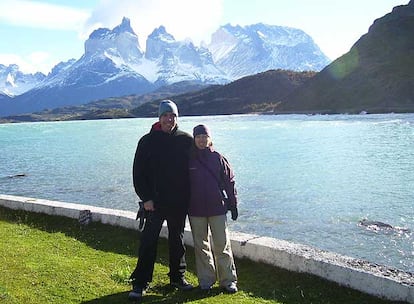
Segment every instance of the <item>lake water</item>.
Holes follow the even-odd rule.
[[[178,118],[180,127],[189,132],[198,123],[208,124],[213,134],[215,148],[227,157],[234,168],[239,196],[239,220],[229,222],[231,230],[268,236],[304,244],[408,271],[414,272],[414,122],[414,114],[388,114],[384,115],[319,115],[315,116],[297,115],[240,115]],[[138,199],[133,190],[131,175],[133,159],[137,142],[150,128],[156,118],[10,124],[0,125],[0,193],[93,205],[118,209],[136,211]],[[411,231],[381,229],[374,230],[359,226],[358,222],[363,218],[387,223],[394,226],[407,228]],[[7,177],[23,173],[25,177],[11,178]]]

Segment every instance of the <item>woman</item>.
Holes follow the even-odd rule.
[[[237,293],[237,277],[228,230],[226,212],[231,210],[233,220],[237,220],[237,201],[234,177],[231,167],[224,157],[213,149],[210,133],[206,125],[198,125],[193,129],[194,145],[189,165],[190,174],[191,196],[188,214],[194,242],[197,274],[200,288],[204,290],[210,290],[217,280],[216,270],[220,286],[230,293]],[[209,228],[211,232],[212,243],[210,243],[208,235]],[[224,189],[227,197],[223,194]]]

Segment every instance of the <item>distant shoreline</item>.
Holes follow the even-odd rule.
[[[93,120],[118,119],[137,118],[149,118],[146,116],[121,115],[111,116],[106,115],[98,116],[82,116],[74,114],[74,116],[66,115],[56,115],[52,117],[43,116],[42,114],[32,113],[30,114],[25,114],[13,116],[0,117],[0,124],[15,123],[44,122],[72,121]],[[308,111],[282,112],[266,111],[260,112],[260,111],[245,113],[214,114],[186,115],[181,115],[181,117],[203,116],[230,115],[305,115],[309,116],[326,115],[361,115],[384,114],[413,114],[414,112],[410,112],[388,111],[384,112],[376,111],[350,111],[346,113],[336,113],[332,111],[327,110],[323,111]],[[126,110],[124,114],[128,113]]]

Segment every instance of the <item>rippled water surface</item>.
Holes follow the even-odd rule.
[[[190,133],[194,125],[201,123],[208,124],[212,131],[215,148],[227,157],[235,170],[240,204],[240,218],[235,222],[230,221],[231,229],[293,241],[414,272],[414,130],[414,114],[389,114],[385,115],[350,115],[316,116],[294,115],[179,117],[179,126]],[[149,130],[154,119],[135,119],[40,123],[0,124],[0,193],[72,202],[135,211],[138,200],[132,188],[131,174],[133,157],[138,139]],[[357,224],[364,218],[408,229],[371,229]],[[25,174],[25,177],[8,178],[17,174]]]

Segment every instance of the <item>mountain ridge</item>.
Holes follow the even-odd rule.
[[[293,92],[279,108],[278,112],[335,113],[353,113],[366,112],[373,113],[396,112],[414,112],[414,44],[412,37],[414,30],[414,1],[411,0],[408,4],[394,7],[391,12],[375,20],[367,32],[351,47],[350,51],[337,59],[321,71],[298,91]]]
[[[219,67],[224,70],[227,74],[232,76],[233,80],[246,76],[255,74],[272,69],[276,67],[283,70],[304,71],[309,70],[318,71],[325,67],[330,61],[321,51],[310,36],[300,29],[282,26],[269,25],[262,23],[243,26],[232,26],[228,24],[219,28],[212,36],[212,40],[208,47],[212,52],[214,58]]]
[[[221,66],[213,61],[214,55],[207,47],[197,47],[190,41],[177,41],[161,26],[153,31],[147,38],[146,51],[142,51],[138,41],[138,37],[132,29],[128,18],[123,18],[122,23],[111,30],[103,27],[94,31],[85,42],[85,52],[80,59],[74,61],[70,60],[65,63],[59,63],[45,79],[28,91],[13,98],[2,100],[0,108],[0,116],[39,111],[46,109],[84,104],[91,101],[111,97],[135,94],[144,94],[152,91],[162,86],[169,85],[176,82],[193,81],[208,85],[230,83],[234,77],[265,71],[270,67],[277,68],[281,63],[271,56],[278,56],[268,52],[267,48],[278,35],[284,35],[291,30],[286,29],[286,33],[280,32],[280,28],[259,24],[262,35],[258,35],[258,28],[253,27],[249,28],[239,27],[237,34],[232,34],[229,26],[225,29],[233,44],[232,51],[227,54],[227,61],[222,55],[223,65]],[[224,65],[232,61],[239,61],[244,63],[244,69],[239,65],[240,71],[230,70]],[[330,61],[321,53],[318,58],[312,57],[313,61],[326,64]],[[313,48],[317,47],[310,38],[309,54],[313,54]],[[288,40],[288,36],[277,38],[281,40]],[[295,60],[290,63],[294,65],[299,61]],[[247,40],[256,42],[245,44]]]
[[[272,113],[278,106],[283,98],[302,85],[306,81],[314,76],[317,72],[302,72],[288,71],[280,70],[271,70],[242,78],[225,85],[215,85],[205,86],[195,83],[177,83],[163,87],[151,93],[118,97],[92,102],[84,105],[60,108],[53,110],[46,110],[41,112],[11,116],[0,118],[0,123],[15,122],[70,120],[101,119],[147,117],[156,117],[157,115],[159,101],[163,99],[172,99],[177,103],[181,116],[192,115],[263,113]]]
[[[414,41],[411,36],[414,31],[414,0],[412,0],[406,5],[396,6],[391,12],[375,20],[366,34],[360,37],[347,53],[333,61],[319,72],[300,72],[280,69],[267,71],[247,76],[225,84],[216,84],[205,87],[186,87],[189,82],[183,82],[180,90],[173,92],[166,90],[162,94],[119,97],[96,102],[90,109],[83,109],[83,114],[72,119],[88,119],[157,116],[157,109],[160,99],[169,98],[177,102],[181,115],[198,115],[256,113],[287,114],[293,113],[314,114],[414,112]],[[222,55],[234,46],[234,37],[228,40],[229,48],[219,48]],[[223,31],[217,34],[227,36]],[[9,97],[0,95],[0,99]],[[42,119],[42,113],[40,113],[38,119]],[[64,119],[71,119],[69,115]]]

